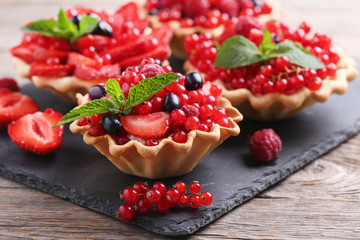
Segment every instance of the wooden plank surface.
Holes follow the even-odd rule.
[[[236,239],[241,238],[250,239],[360,239],[360,134],[288,178],[189,237],[191,239]],[[160,239],[164,238],[132,225],[117,221],[63,200],[13,182],[0,177],[0,239],[51,239],[55,238],[70,239]],[[306,19],[318,31],[330,34],[336,43],[343,45],[347,52],[360,61],[360,13],[360,0],[342,0],[277,0],[282,6],[285,21],[293,26]],[[56,14],[59,7],[84,4],[105,9],[114,9],[124,1],[105,0],[90,4],[84,0],[62,1],[62,5],[54,0],[38,0],[34,1],[16,0],[0,0],[0,76],[12,76],[19,79],[11,63],[8,49],[20,40],[21,34],[17,29],[26,21]]]

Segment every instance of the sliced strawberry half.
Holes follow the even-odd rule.
[[[10,51],[12,55],[19,58],[23,60],[27,63],[40,62],[45,62],[47,59],[52,58],[57,58],[61,61],[65,60],[68,54],[67,52],[49,49],[43,48],[35,45],[31,45],[25,46],[20,45],[11,49]]]
[[[63,115],[49,108],[42,112],[37,112],[32,114],[28,114],[20,118],[16,121],[11,123],[8,127],[8,133],[12,141],[16,144],[21,148],[27,151],[37,154],[43,155],[55,152],[61,145],[63,137],[64,131],[64,125],[57,127],[51,128],[61,120]]]
[[[151,57],[155,59],[159,59],[161,61],[166,60],[170,51],[170,47],[167,45],[163,45],[165,46],[160,46],[155,49],[155,50],[131,57],[127,58],[128,59],[123,60],[118,63],[120,67],[125,68],[129,66],[132,66],[137,65],[145,58],[149,58]]]
[[[121,14],[123,17],[125,22],[127,21],[131,21],[138,18],[138,12],[139,10],[137,4],[133,2],[129,2],[121,7],[121,8],[116,11],[114,15]]]
[[[169,114],[165,112],[157,112],[146,115],[129,115],[121,117],[121,121],[125,130],[129,133],[135,136],[146,139],[150,139],[159,138],[165,135],[169,129],[170,122],[169,119]]]
[[[108,47],[110,43],[111,39],[110,38],[106,36],[89,34],[79,39],[74,43],[75,48],[80,52],[81,52],[86,49],[87,49],[92,46],[95,48],[95,51],[99,51]]]
[[[67,65],[75,65],[73,66],[83,65],[93,67],[95,67],[97,63],[94,59],[90,58],[87,57],[81,54],[73,52],[70,52],[67,59]]]
[[[0,128],[6,128],[9,123],[16,120],[24,115],[38,111],[38,106],[35,101],[26,95],[24,95],[19,92],[13,92],[7,89],[3,88],[0,91]]]
[[[107,78],[111,78],[120,76],[121,72],[121,69],[118,64],[114,64],[110,65],[106,65],[102,67],[101,67],[100,71],[102,76]]]
[[[35,76],[54,77],[65,77],[71,75],[72,71],[75,67],[72,65],[50,65],[43,63],[32,63],[30,67],[29,75],[31,76]]]
[[[73,75],[81,79],[85,80],[89,80],[100,79],[102,76],[101,72],[98,70],[94,68],[84,65],[78,65],[74,70]]]
[[[165,25],[165,26],[160,28],[154,29],[152,33],[148,36],[151,36],[155,38],[160,42],[158,43],[167,44],[171,41],[173,35],[173,31],[171,27],[169,25]]]

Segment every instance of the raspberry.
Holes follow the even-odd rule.
[[[236,0],[220,0],[222,1],[218,1],[216,6],[222,13],[226,13],[232,17],[236,16],[240,7],[240,2]]]
[[[268,162],[275,158],[282,147],[282,143],[280,137],[275,133],[273,129],[265,129],[258,131],[253,134],[250,139],[250,154],[257,160],[261,162]]]
[[[260,23],[254,18],[246,16],[240,16],[238,19],[238,21],[235,27],[235,33],[241,35],[245,37],[248,37],[249,34],[251,30],[252,29],[256,28],[254,29],[262,30],[262,27]]]
[[[156,64],[147,64],[149,65],[145,65],[141,70],[139,74],[144,74],[147,78],[149,77],[153,77],[160,74],[164,74],[165,72],[162,67]]]
[[[185,2],[184,11],[186,16],[192,18],[196,17],[197,16],[206,15],[210,8],[210,5],[208,0],[188,0]]]

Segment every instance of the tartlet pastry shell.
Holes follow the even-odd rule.
[[[185,51],[184,40],[186,36],[191,34],[198,33],[198,34],[207,33],[211,34],[213,37],[218,38],[222,33],[224,29],[224,25],[221,25],[218,27],[210,29],[199,26],[196,26],[188,28],[182,28],[179,21],[175,21],[175,20],[167,22],[160,22],[157,15],[150,15],[148,16],[152,28],[157,28],[161,27],[165,25],[170,25],[174,31],[174,35],[170,43],[171,48],[172,50],[172,54],[177,58],[182,59],[186,59],[187,55]],[[281,18],[281,9],[279,5],[276,1],[272,0],[264,0],[273,6],[271,14],[260,15],[256,17],[260,22],[273,21],[279,21]]]
[[[183,144],[177,143],[168,138],[164,138],[157,146],[148,147],[133,139],[124,145],[117,145],[114,140],[110,135],[106,135],[97,137],[93,137],[89,135],[89,126],[78,126],[75,120],[70,126],[70,130],[74,133],[79,133],[83,135],[83,139],[87,144],[92,145],[102,154],[108,158],[116,167],[125,173],[147,178],[162,178],[178,176],[186,174],[192,170],[204,157],[230,136],[237,136],[240,132],[240,128],[236,123],[244,119],[237,109],[233,108],[228,100],[223,98],[219,101],[219,105],[225,108],[229,117],[230,128],[221,127],[217,124],[212,128],[210,132],[205,132],[197,130],[189,132],[187,142]],[[77,94],[79,105],[84,105],[87,101],[87,96],[82,96]]]
[[[340,56],[340,60],[337,65],[338,68],[335,77],[323,79],[322,87],[317,91],[312,91],[304,87],[296,93],[289,95],[278,93],[271,93],[258,96],[252,94],[249,90],[244,88],[233,90],[227,90],[220,80],[213,81],[213,83],[223,86],[223,97],[227,98],[231,103],[235,107],[248,118],[263,121],[274,121],[294,117],[306,108],[317,102],[325,102],[333,93],[338,94],[344,94],[348,88],[348,81],[352,81],[357,77],[358,73],[356,69],[356,63],[354,59],[345,55],[343,50],[338,46],[332,46]],[[184,65],[184,70],[187,72],[199,71],[187,60]]]

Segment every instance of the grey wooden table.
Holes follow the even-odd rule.
[[[189,237],[193,239],[236,239],[240,238],[253,239],[360,239],[360,134],[291,176]],[[0,177],[0,238],[5,239],[51,239],[55,238],[68,239],[150,239],[163,238],[140,228],[118,221],[68,202]],[[360,60],[360,0],[277,0],[282,5],[284,21],[293,26],[304,20],[310,22],[315,29],[333,36],[334,41],[344,46],[347,53]],[[53,0],[0,0],[0,76],[12,76],[23,82],[15,72],[8,49],[19,42],[21,34],[18,28],[26,21],[56,14],[60,6],[65,8],[74,5],[92,6],[109,10],[119,6],[123,1],[104,0],[93,3],[83,0],[68,0],[60,2]]]

